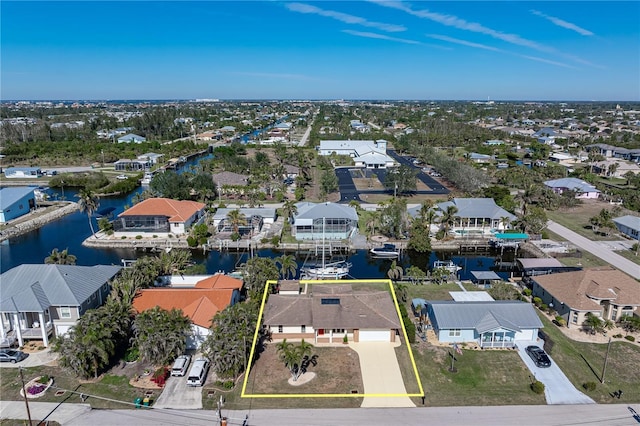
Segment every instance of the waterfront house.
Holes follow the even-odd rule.
[[[3,273],[0,277],[0,346],[9,346],[16,343],[22,347],[25,340],[41,340],[48,347],[51,336],[63,336],[87,310],[99,307],[105,302],[111,288],[110,284],[123,267],[104,265],[87,266],[44,264],[23,264]]]
[[[608,268],[592,268],[579,271],[558,273],[531,277],[533,297],[540,297],[545,304],[552,307],[557,313],[565,319],[569,328],[581,328],[584,321],[589,313],[606,320],[618,321],[624,316],[630,316],[637,312],[640,305],[640,286],[637,281],[619,270]]]
[[[495,284],[503,281],[501,277],[497,273],[493,271],[470,271],[472,277],[471,278],[472,283],[479,287],[486,289],[491,288]]]
[[[147,161],[151,164],[155,165],[160,163],[160,159],[165,156],[163,155],[165,154],[161,154],[150,152],[138,156],[137,159],[140,160]]]
[[[205,204],[193,201],[185,200],[179,201],[166,198],[151,198],[142,201],[120,214],[113,223],[116,238],[124,236],[133,237],[140,235],[155,235],[166,238],[169,234],[180,235],[187,233],[191,227],[202,222],[205,215]]]
[[[300,291],[270,295],[264,310],[264,324],[274,341],[285,339],[305,339],[309,342],[318,343],[342,343],[345,335],[350,342],[395,342],[401,327],[394,304],[388,291],[362,287],[355,291],[351,285],[342,283],[329,285],[313,284],[302,287]]]
[[[292,236],[299,240],[336,240],[349,239],[357,232],[358,218],[355,208],[345,205],[328,202],[322,203],[300,202],[296,204],[297,212],[294,216],[291,224]]]
[[[630,238],[636,240],[640,242],[640,217],[636,216],[628,215],[613,219],[614,224],[615,223],[618,230]]]
[[[29,213],[32,209],[36,209],[35,190],[37,188],[27,187],[7,187],[3,188],[0,188],[0,223],[5,223]]]
[[[266,224],[269,227],[275,223],[277,216],[275,208],[267,208],[262,207],[258,208],[240,208],[236,209],[228,208],[219,208],[214,215],[212,220],[215,228],[218,233],[225,232],[233,232],[232,225],[228,219],[228,215],[231,211],[238,210],[245,219],[247,223],[238,226],[238,233],[242,235],[259,233]]]
[[[436,213],[441,217],[451,205],[457,209],[453,225],[448,231],[462,236],[471,235],[490,235],[510,228],[513,221],[517,217],[496,204],[492,198],[455,198],[451,201],[444,202],[436,205]]]
[[[121,159],[117,160],[114,164],[114,169],[117,171],[140,171],[148,169],[152,166],[152,162],[148,159],[137,158],[139,159]]]
[[[191,320],[192,324],[191,329],[192,333],[187,338],[187,349],[198,349],[209,334],[212,320],[217,313],[239,301],[244,281],[220,273],[209,276],[176,276],[168,277],[168,285],[164,287],[159,287],[140,290],[133,303],[133,309],[138,313],[148,310],[157,306],[165,310],[178,309],[182,310],[183,314]]]
[[[531,342],[537,339],[538,331],[543,325],[531,304],[519,301],[426,301],[426,308],[429,321],[440,343],[471,343],[483,348],[507,348],[514,347],[517,341],[524,341]]]
[[[566,191],[575,191],[575,198],[580,199],[596,199],[600,196],[600,191],[592,185],[586,182],[576,178],[562,178],[553,180],[545,181],[544,185],[551,189],[557,194],[561,194]]]
[[[4,173],[6,178],[33,178],[35,179],[41,177],[43,174],[40,167],[8,167],[4,169]]]
[[[224,171],[212,175],[212,179],[218,192],[219,197],[223,195],[244,195],[249,183],[249,176],[228,171]]]
[[[387,144],[387,140],[380,140],[324,140],[320,141],[320,146],[318,147],[319,155],[327,156],[332,155],[343,155],[352,157],[356,167],[363,167],[372,169],[392,167],[396,162],[386,154]]]
[[[146,138],[135,134],[130,133],[123,136],[117,139],[118,143],[134,143],[139,144],[146,141]]]

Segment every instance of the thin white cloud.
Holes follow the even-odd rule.
[[[542,58],[532,56],[517,54],[516,55],[521,57],[527,59],[540,62],[558,66],[568,68],[575,69],[577,68],[570,65]]]
[[[426,9],[419,10],[415,10],[408,4],[398,0],[367,0],[370,2],[385,7],[399,10],[416,17],[430,20],[441,24],[447,26],[462,30],[483,34],[508,43],[530,48],[542,52],[556,54],[580,63],[594,67],[602,67],[574,56],[557,51],[555,48],[538,43],[534,41],[523,38],[516,34],[505,33],[486,27],[481,24],[467,21],[456,16],[432,12]]]
[[[232,72],[231,74],[251,77],[270,78],[286,79],[305,80],[316,80],[316,78],[310,76],[298,74],[278,73],[249,72],[244,72],[238,71],[240,72]]]
[[[535,10],[531,10],[531,13],[542,18],[546,19],[556,25],[560,27],[574,31],[584,36],[592,36],[595,34],[590,31],[580,27],[575,24],[566,21],[559,18],[547,15],[539,11]]]
[[[352,35],[360,37],[370,38],[375,39],[379,39],[397,42],[408,44],[419,45],[424,44],[420,42],[413,40],[391,37],[386,35],[369,32],[364,32],[349,30],[342,30],[342,32]]]
[[[364,18],[335,11],[322,9],[315,6],[302,3],[286,3],[284,7],[293,12],[308,14],[313,14],[334,19],[347,24],[361,25],[362,26],[376,29],[387,32],[401,32],[406,31],[406,27],[399,25],[389,24],[371,21]]]
[[[468,41],[454,38],[448,36],[435,34],[424,34],[428,37],[434,39],[452,43],[463,45],[470,47],[481,49],[489,50],[498,52],[502,52],[502,50],[494,47]]]

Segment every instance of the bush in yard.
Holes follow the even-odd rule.
[[[634,336],[630,335],[626,335],[624,338],[629,341],[632,342],[636,341],[635,340]]]
[[[539,309],[544,312],[548,310],[548,306],[546,304],[542,303],[539,305]]]
[[[623,335],[619,333],[612,336],[614,338],[622,338],[623,336]]]
[[[539,308],[542,303],[542,299],[539,297],[534,297],[533,300],[534,305],[538,306]]]
[[[232,389],[234,386],[234,382],[232,380],[228,380],[223,383],[223,387],[226,389]]]
[[[558,315],[555,318],[555,320],[558,326],[562,327],[566,326],[566,321],[562,316]]]
[[[595,390],[597,385],[595,382],[587,382],[582,385],[585,390],[590,392]]]
[[[533,392],[537,394],[543,394],[545,389],[545,385],[541,382],[536,380],[530,386]]]
[[[526,296],[531,296],[532,292],[532,290],[528,288],[526,288],[523,290],[523,294]]]
[[[187,243],[189,247],[197,247],[198,243],[198,241],[192,236],[188,236],[187,239]]]

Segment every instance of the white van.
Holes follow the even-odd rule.
[[[191,357],[190,355],[180,355],[175,361],[171,371],[171,376],[184,376],[188,369],[190,363]]]
[[[209,360],[205,358],[197,358],[194,362],[189,373],[187,380],[187,386],[203,386],[206,380],[210,364]]]

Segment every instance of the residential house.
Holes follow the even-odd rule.
[[[617,218],[613,219],[614,224],[615,223],[618,230],[629,237],[640,242],[640,217],[636,216],[627,215]]]
[[[5,187],[0,189],[0,223],[5,223],[29,213],[32,209],[36,209],[35,188],[29,187]]]
[[[553,180],[545,181],[544,185],[551,189],[557,194],[561,194],[566,191],[575,191],[575,198],[580,199],[596,199],[600,196],[600,191],[592,185],[586,182],[576,178],[562,178]]]
[[[263,324],[268,329],[273,340],[291,339],[304,339],[313,343],[343,343],[345,335],[350,342],[395,342],[401,326],[394,304],[388,291],[369,289],[363,286],[354,291],[351,284],[312,284],[301,288],[298,294],[275,294],[270,296],[265,306]]]
[[[0,346],[10,346],[16,343],[22,347],[25,340],[41,340],[48,347],[51,336],[63,336],[87,310],[99,307],[105,302],[111,288],[110,284],[123,267],[105,265],[85,266],[44,264],[23,264],[4,272],[0,277]]]
[[[482,164],[492,162],[494,158],[490,155],[477,153],[473,152],[468,154],[468,159],[473,162],[478,164]]]
[[[206,205],[198,202],[185,200],[181,201],[164,198],[151,198],[142,201],[120,214],[113,222],[115,237],[126,236],[148,235],[152,234],[167,238],[168,234],[179,235],[187,233],[191,226],[201,223],[204,218]]]
[[[598,174],[610,177],[623,178],[626,173],[630,172],[636,175],[640,173],[640,166],[636,163],[618,159],[607,159],[607,160],[593,164],[593,171]]]
[[[117,160],[114,164],[114,169],[118,171],[140,171],[148,169],[152,166],[152,162],[148,159],[139,158],[137,159],[121,159]]]
[[[297,212],[294,216],[291,226],[292,232],[292,236],[299,240],[334,240],[349,239],[357,232],[358,218],[355,208],[345,205],[328,202],[322,203],[301,202],[296,204]]]
[[[249,176],[227,171],[222,172],[211,175],[214,183],[215,183],[219,196],[230,194],[236,194],[243,195],[249,183]]]
[[[328,156],[329,155],[347,155],[354,159],[356,167],[377,168],[384,168],[393,166],[396,162],[386,154],[387,145],[387,141],[383,140],[321,140],[318,149],[320,155]]]
[[[123,136],[117,139],[118,143],[134,143],[139,144],[146,141],[146,138],[135,134],[130,133]]]
[[[133,303],[133,309],[139,313],[153,308],[157,306],[165,310],[180,309],[192,322],[192,333],[187,338],[187,349],[197,349],[209,334],[213,317],[224,309],[237,303],[240,299],[243,281],[220,273],[209,276],[172,276],[169,281],[169,285],[165,287],[159,287],[140,290]]]
[[[261,207],[259,208],[241,208],[237,209],[229,208],[218,208],[213,218],[213,225],[218,233],[225,232],[233,232],[232,225],[228,219],[228,214],[232,211],[239,210],[247,222],[238,226],[238,233],[241,235],[254,235],[260,232],[264,226],[271,227],[276,220],[277,216],[275,208],[267,208]]]
[[[300,169],[299,167],[287,164],[284,164],[285,176],[284,174],[283,178],[288,179],[295,179],[300,173]]]
[[[565,319],[569,328],[581,327],[589,313],[606,320],[618,321],[625,315],[632,315],[637,312],[640,305],[640,286],[637,281],[619,270],[608,268],[593,268],[572,272],[567,272],[531,277],[533,297],[540,297],[544,303],[553,308],[557,313]]]
[[[4,173],[6,178],[21,178],[19,179],[28,178],[40,178],[43,174],[39,167],[8,167],[4,169]]]
[[[492,198],[455,198],[451,201],[444,202],[436,205],[436,213],[441,217],[451,205],[457,209],[453,226],[449,230],[449,231],[461,236],[472,235],[488,235],[508,229],[510,225],[517,217],[496,204]]]
[[[497,273],[493,271],[470,271],[472,277],[471,279],[472,283],[479,287],[486,289],[491,288],[495,284],[503,281],[501,277]]]
[[[148,161],[150,164],[155,165],[160,163],[160,159],[165,156],[163,155],[165,154],[161,154],[150,152],[138,156],[137,159],[139,160]]]
[[[445,343],[472,343],[484,348],[507,348],[514,347],[517,341],[524,341],[531,342],[537,339],[538,331],[543,325],[531,304],[526,302],[510,301],[427,301],[427,313],[430,323],[439,341]]]

